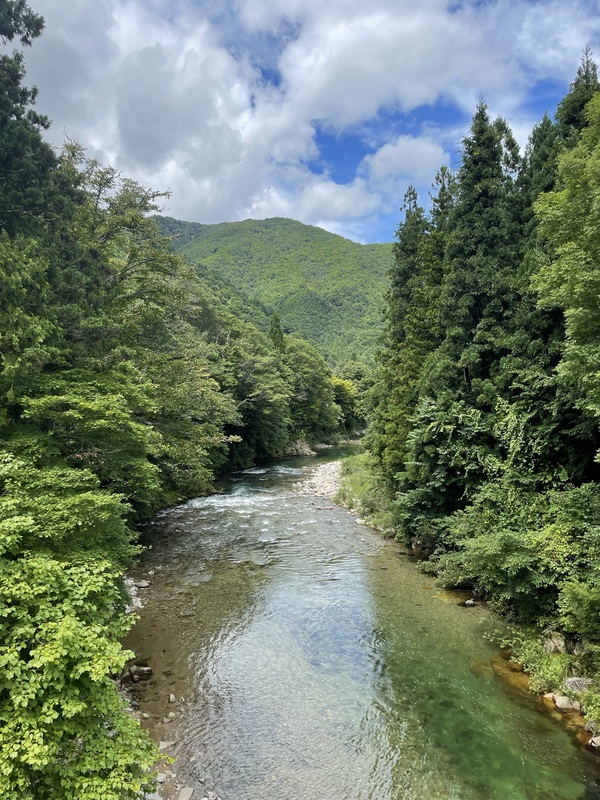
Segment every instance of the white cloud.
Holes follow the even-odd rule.
[[[366,175],[369,186],[380,191],[386,196],[391,196],[398,192],[398,185],[410,183],[421,186],[427,185],[442,165],[448,163],[449,158],[440,144],[427,137],[398,136],[393,142],[386,144],[375,153],[365,157],[359,170]]]
[[[40,87],[39,109],[54,119],[51,140],[59,145],[66,133],[90,147],[93,155],[111,163],[145,184],[172,191],[170,214],[209,223],[253,216],[285,215],[355,234],[382,212],[399,207],[406,182],[426,187],[465,133],[456,116],[446,124],[443,114],[431,124],[391,130],[388,142],[374,138],[369,156],[356,158],[356,173],[343,183],[334,181],[335,168],[317,175],[306,165],[319,161],[316,127],[339,132],[377,126],[379,116],[443,102],[462,110],[466,122],[482,93],[493,111],[514,122],[523,144],[534,115],[525,106],[534,82],[544,78],[565,83],[572,79],[583,46],[600,39],[600,19],[594,5],[581,0],[466,2],[453,14],[445,0],[370,0],[206,0],[31,0],[33,7],[47,18],[47,30],[26,54],[29,78]],[[277,77],[265,82],[264,69]]]

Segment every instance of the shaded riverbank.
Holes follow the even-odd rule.
[[[318,489],[320,464],[313,459],[284,462],[232,476],[225,494],[196,500],[158,516],[146,530],[153,549],[146,553],[135,578],[149,580],[140,620],[127,642],[153,669],[152,679],[135,684],[147,725],[157,741],[171,742],[180,781],[193,787],[199,800],[211,789],[227,800],[311,800],[325,796],[341,800],[383,800],[435,798],[542,800],[593,797],[597,777],[593,759],[578,751],[561,728],[537,710],[513,702],[496,682],[489,660],[495,651],[482,637],[491,620],[484,608],[457,608],[456,597],[434,589],[397,547],[361,525],[345,511],[312,494],[300,494],[294,485],[307,479]]]

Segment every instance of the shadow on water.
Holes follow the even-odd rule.
[[[178,770],[202,796],[212,787],[226,800],[346,800],[447,800],[580,800],[598,797],[596,764],[579,752],[562,728],[531,708],[515,703],[495,681],[488,660],[494,651],[482,634],[490,620],[484,608],[463,609],[426,589],[424,578],[394,544],[356,523],[349,514],[321,498],[295,494],[292,485],[314,469],[315,459],[295,459],[234,474],[224,484],[225,494],[194,500],[158,516],[145,533],[152,546],[140,566],[140,576],[153,572],[144,608],[127,644],[151,662],[155,677],[144,689],[143,701],[155,739],[177,739]],[[166,723],[167,698],[171,692],[184,699],[181,720]]]

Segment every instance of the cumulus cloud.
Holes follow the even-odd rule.
[[[433,177],[441,166],[448,162],[449,158],[440,144],[427,137],[398,136],[393,142],[387,143],[376,152],[365,157],[359,168],[367,177],[368,185],[388,197],[398,195],[398,184],[426,185]]]
[[[377,226],[377,216],[399,206],[407,182],[427,188],[440,165],[447,162],[464,134],[477,99],[483,94],[493,110],[513,121],[523,144],[535,115],[526,107],[538,80],[564,85],[572,78],[583,46],[600,39],[600,20],[594,5],[582,0],[538,0],[449,3],[445,0],[370,0],[206,0],[31,0],[33,7],[47,18],[46,32],[26,54],[29,79],[40,87],[39,109],[55,120],[49,137],[58,146],[66,134],[88,146],[92,154],[143,183],[172,191],[169,213],[204,222],[282,215],[368,239],[367,225]],[[354,175],[336,179],[335,162],[325,166],[319,150],[319,129],[353,136],[362,143]],[[423,106],[430,107],[433,123],[423,124]],[[444,107],[455,110],[445,117]]]

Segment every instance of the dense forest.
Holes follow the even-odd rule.
[[[362,506],[385,520],[445,586],[469,587],[521,625],[511,641],[520,659],[532,673],[536,688],[559,688],[567,674],[595,674],[600,666],[600,434],[599,217],[600,89],[596,66],[587,49],[576,76],[553,121],[547,114],[535,127],[522,156],[504,119],[490,119],[485,103],[480,101],[462,147],[460,168],[454,173],[445,167],[438,172],[431,199],[431,212],[425,212],[414,189],[407,190],[395,244],[384,335],[376,379],[370,393],[371,424],[366,439],[366,453],[354,463],[353,486],[362,486]],[[587,712],[598,719],[600,694],[590,691],[583,697]]]
[[[315,344],[333,365],[361,359],[369,365],[373,363],[381,329],[385,290],[388,284],[388,272],[392,251],[392,244],[361,245],[319,228],[288,219],[277,218],[208,225],[158,217],[161,230],[172,238],[172,246],[207,276],[227,281],[259,304],[277,312],[284,329],[292,331]]]
[[[0,252],[0,795],[7,800],[124,800],[141,796],[157,753],[119,693],[117,679],[128,657],[118,642],[131,625],[123,576],[138,554],[136,526],[165,506],[212,491],[218,474],[287,452],[297,440],[330,442],[370,421],[363,449],[347,469],[365,512],[381,518],[444,585],[468,587],[517,623],[510,643],[540,689],[558,687],[569,673],[597,676],[600,666],[600,310],[600,82],[589,50],[553,120],[546,115],[534,129],[523,155],[504,119],[491,120],[484,102],[478,104],[457,171],[440,168],[427,212],[412,187],[407,190],[395,244],[364,247],[286,219],[207,226],[159,216],[166,194],[140,185],[86,156],[85,147],[71,141],[58,154],[43,139],[50,121],[34,110],[36,91],[26,87],[24,51],[43,32],[43,20],[21,0],[0,0]],[[600,719],[600,693],[592,688],[582,697],[587,713]],[[381,304],[387,306],[374,376],[367,375],[380,325]]]
[[[72,798],[94,800],[138,797],[157,754],[147,736],[129,714],[115,682],[127,658],[118,641],[131,625],[122,575],[137,553],[135,526],[163,506],[210,491],[218,473],[284,452],[295,440],[326,441],[354,427],[355,386],[351,379],[333,376],[323,356],[304,339],[284,335],[277,315],[270,315],[266,333],[234,311],[242,307],[265,313],[224,282],[211,282],[175,253],[153,219],[165,197],[90,159],[80,144],[68,143],[59,155],[42,138],[49,121],[33,110],[36,92],[24,86],[25,70],[22,49],[0,55],[0,398],[0,791],[3,800]],[[43,20],[21,0],[0,0],[0,39],[27,47],[43,30]]]

